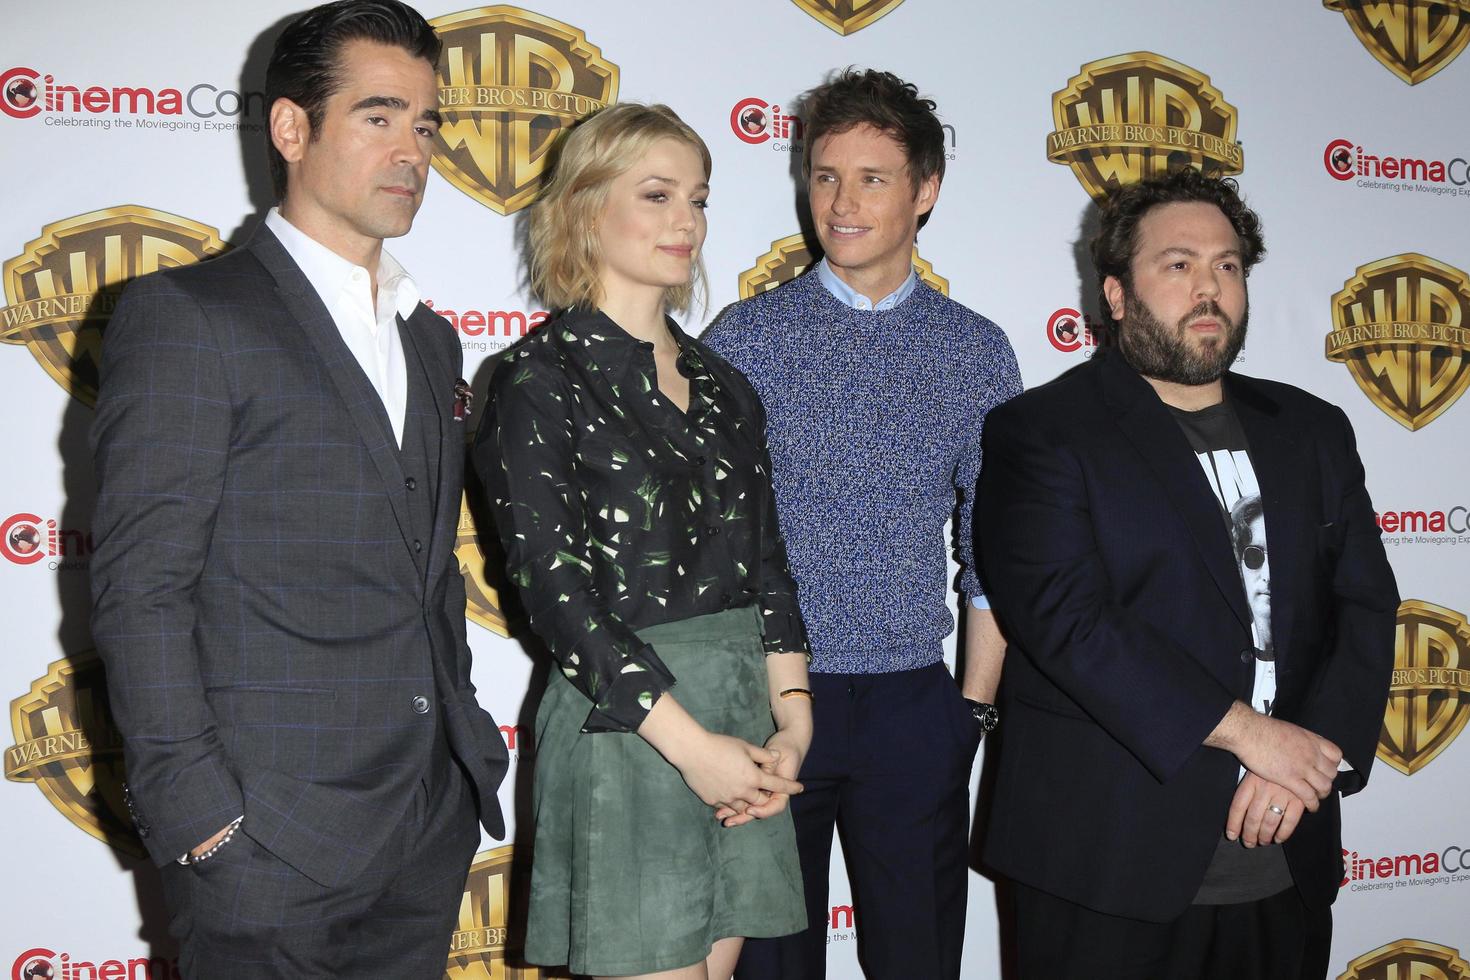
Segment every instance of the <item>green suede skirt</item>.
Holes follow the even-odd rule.
[[[555,669],[537,715],[534,854],[525,956],[531,964],[568,965],[574,973],[613,976],[670,970],[704,960],[716,940],[727,937],[774,937],[801,931],[807,924],[791,813],[726,829],[686,785],[678,772],[636,733],[581,733],[592,704]],[[761,744],[773,733],[759,611],[748,607],[655,626],[638,632],[675,676],[674,697],[706,729]]]

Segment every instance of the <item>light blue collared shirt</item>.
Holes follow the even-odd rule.
[[[881,312],[893,309],[909,297],[917,286],[919,280],[915,271],[911,268],[908,276],[898,288],[875,304],[858,292],[836,275],[825,257],[818,264],[816,269],[819,279],[828,292],[844,304],[854,309],[868,311]]]
[[[867,297],[857,292],[833,271],[824,256],[816,267],[816,273],[821,283],[828,292],[845,305],[857,310],[881,312],[895,308],[911,295],[919,281],[917,273],[911,268],[908,276],[898,288],[876,304],[872,304]],[[972,608],[979,610],[987,610],[991,608],[987,597],[979,594],[971,599]]]

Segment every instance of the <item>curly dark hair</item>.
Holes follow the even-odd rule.
[[[849,67],[803,96],[801,104],[804,130],[804,172],[810,176],[812,148],[820,137],[844,132],[865,124],[889,135],[905,150],[911,183],[915,194],[923,180],[936,176],[942,181],[945,169],[945,138],[934,101],[920,97],[918,88],[889,72]],[[927,212],[919,218],[920,228],[929,220]]]
[[[431,26],[417,11],[398,0],[337,0],[306,11],[290,23],[276,41],[266,74],[266,107],[284,97],[306,110],[312,140],[318,140],[328,100],[342,87],[339,59],[343,47],[353,40],[365,40],[400,48],[435,68],[443,45]],[[277,198],[286,195],[286,163],[272,142],[268,126],[266,137],[271,174]]]
[[[1131,264],[1138,246],[1138,229],[1144,216],[1155,207],[1175,203],[1207,203],[1217,206],[1232,225],[1240,242],[1242,272],[1248,276],[1252,267],[1264,258],[1266,251],[1258,215],[1245,205],[1235,180],[1187,167],[1164,176],[1124,186],[1112,192],[1102,204],[1100,228],[1090,243],[1091,256],[1097,273],[1100,313],[1111,323],[1110,305],[1103,292],[1103,282],[1110,276],[1118,278],[1127,289],[1132,289]]]

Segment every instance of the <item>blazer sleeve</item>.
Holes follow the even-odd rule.
[[[594,584],[591,543],[576,479],[570,396],[565,376],[548,364],[512,352],[497,368],[491,380],[491,397],[472,452],[475,468],[483,481],[506,557],[508,579],[515,584],[536,634],[545,642],[566,677],[593,702],[584,731],[635,732],[660,695],[674,685],[674,677],[649,646],[609,608]]]
[[[1400,597],[1375,518],[1351,424],[1339,407],[1331,407],[1339,437],[1325,449],[1324,471],[1343,474],[1332,486],[1336,499],[1324,501],[1325,524],[1317,529],[1318,545],[1327,561],[1331,610],[1330,641],[1323,650],[1298,716],[1300,725],[1336,743],[1353,770],[1340,773],[1336,785],[1346,795],[1363,788],[1375,757],[1393,669],[1396,620]]]
[[[195,594],[208,553],[229,458],[232,411],[222,356],[207,313],[164,275],[137,280],[126,291],[104,333],[100,391],[91,439],[99,488],[94,520],[96,548],[91,567],[94,606],[91,627],[106,670],[111,709],[124,740],[128,790],[136,824],[155,860],[162,864],[194,848],[244,812],[241,790],[228,762],[204,693],[197,642]]]
[[[985,451],[976,516],[978,544],[989,598],[1011,642],[1049,679],[1137,758],[1162,783],[1178,772],[1230,708],[1235,696],[1174,641],[1112,599],[1106,570],[1099,554],[1098,516],[1090,510],[1082,464],[1068,446],[1034,431],[1014,402],[991,413],[985,428]]]

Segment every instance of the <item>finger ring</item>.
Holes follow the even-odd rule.
[[[1283,808],[1275,804],[1269,804],[1267,809],[1278,816],[1284,816],[1285,812]]]

